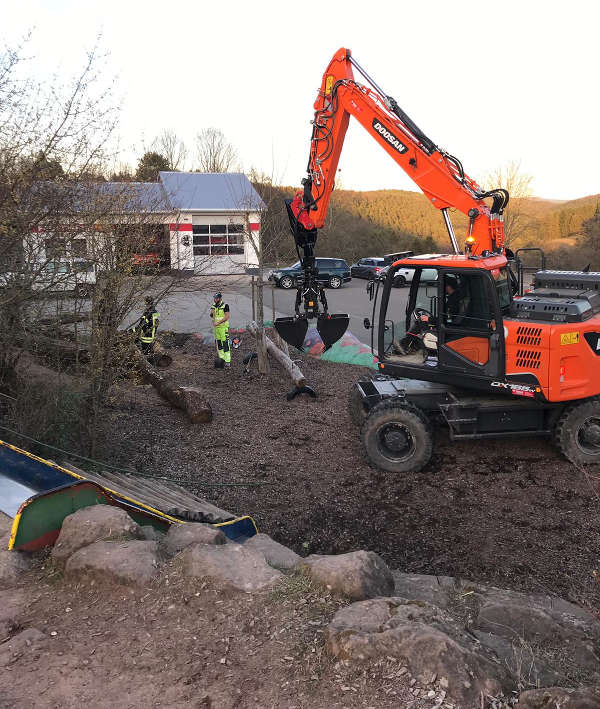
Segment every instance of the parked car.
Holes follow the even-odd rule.
[[[374,257],[370,257],[366,258],[363,258],[351,266],[351,277],[371,279],[377,278],[385,264],[384,258]]]
[[[394,277],[393,286],[396,287],[403,287],[411,283],[414,275],[414,268],[401,268],[398,269]],[[437,269],[423,269],[421,277],[421,283],[434,283],[437,279]],[[390,266],[386,266],[378,273],[378,277],[381,281],[385,279]]]
[[[350,268],[345,260],[336,258],[324,258],[316,257],[316,264],[318,271],[318,281],[331,288],[335,289],[339,288],[346,282],[351,281],[351,275]],[[291,266],[273,270],[269,276],[269,280],[274,281],[275,285],[285,289],[290,289],[303,281],[303,275],[300,261],[298,261]]]

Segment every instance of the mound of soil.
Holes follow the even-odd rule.
[[[215,411],[210,425],[191,425],[148,386],[120,385],[107,412],[114,435],[110,457],[149,475],[167,475],[224,509],[252,515],[260,529],[300,553],[338,553],[359,549],[376,550],[392,568],[410,572],[458,576],[521,590],[560,594],[567,599],[598,608],[600,599],[600,532],[599,515],[600,485],[598,473],[579,470],[562,458],[548,440],[538,438],[451,442],[443,429],[437,435],[433,458],[423,471],[399,476],[370,468],[360,451],[359,433],[347,413],[348,393],[356,380],[373,372],[348,365],[329,363],[298,355],[300,367],[318,393],[316,401],[304,395],[288,402],[285,395],[293,386],[275,363],[270,375],[258,375],[255,361],[248,375],[241,361],[253,343],[247,335],[240,349],[234,351],[231,371],[213,369],[214,347],[195,343],[193,354],[184,347],[171,349],[175,359],[168,373],[179,383],[202,387]]]

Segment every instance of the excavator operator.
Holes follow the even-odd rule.
[[[429,314],[416,307],[412,315],[412,324],[410,329],[400,341],[394,341],[394,351],[401,355],[409,355],[426,349],[423,340],[424,334],[430,332],[437,326],[437,319]],[[445,274],[444,279],[444,316],[446,324],[460,325],[464,320],[469,300],[466,294],[460,291],[457,277],[453,274]]]

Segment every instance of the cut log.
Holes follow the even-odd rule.
[[[306,386],[306,379],[301,371],[294,362],[265,335],[264,339],[268,355],[272,356],[286,371],[298,389]],[[258,330],[257,324],[253,321],[246,326],[251,335],[256,337]]]
[[[37,324],[47,326],[51,326],[65,324],[71,324],[85,322],[91,320],[91,312],[64,312],[57,316],[41,318],[37,320]]]
[[[199,388],[179,386],[155,370],[133,343],[128,351],[132,360],[137,368],[158,393],[175,407],[184,411],[191,423],[209,423],[213,417],[212,409],[203,392]]]
[[[42,365],[36,361],[33,356],[26,352],[20,352],[15,366],[15,370],[18,376],[30,386],[38,386],[43,388],[54,387],[59,389],[63,389],[67,388],[72,391],[84,392],[87,387],[87,383],[83,380],[63,372],[59,372]]]
[[[159,341],[155,341],[152,355],[151,360],[154,365],[160,368],[166,368],[170,366],[172,362],[172,358],[165,349]]]
[[[27,338],[24,335],[15,337],[15,344],[25,345],[29,351],[39,354],[57,356],[61,359],[66,360],[74,360],[82,363],[89,362],[89,353],[87,348],[73,342],[66,340],[52,338],[39,333],[35,333]]]

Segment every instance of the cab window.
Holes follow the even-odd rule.
[[[442,318],[446,327],[477,330],[484,330],[488,328],[492,319],[491,303],[486,288],[486,281],[482,275],[461,272],[457,273],[446,272],[443,276],[443,295]]]

